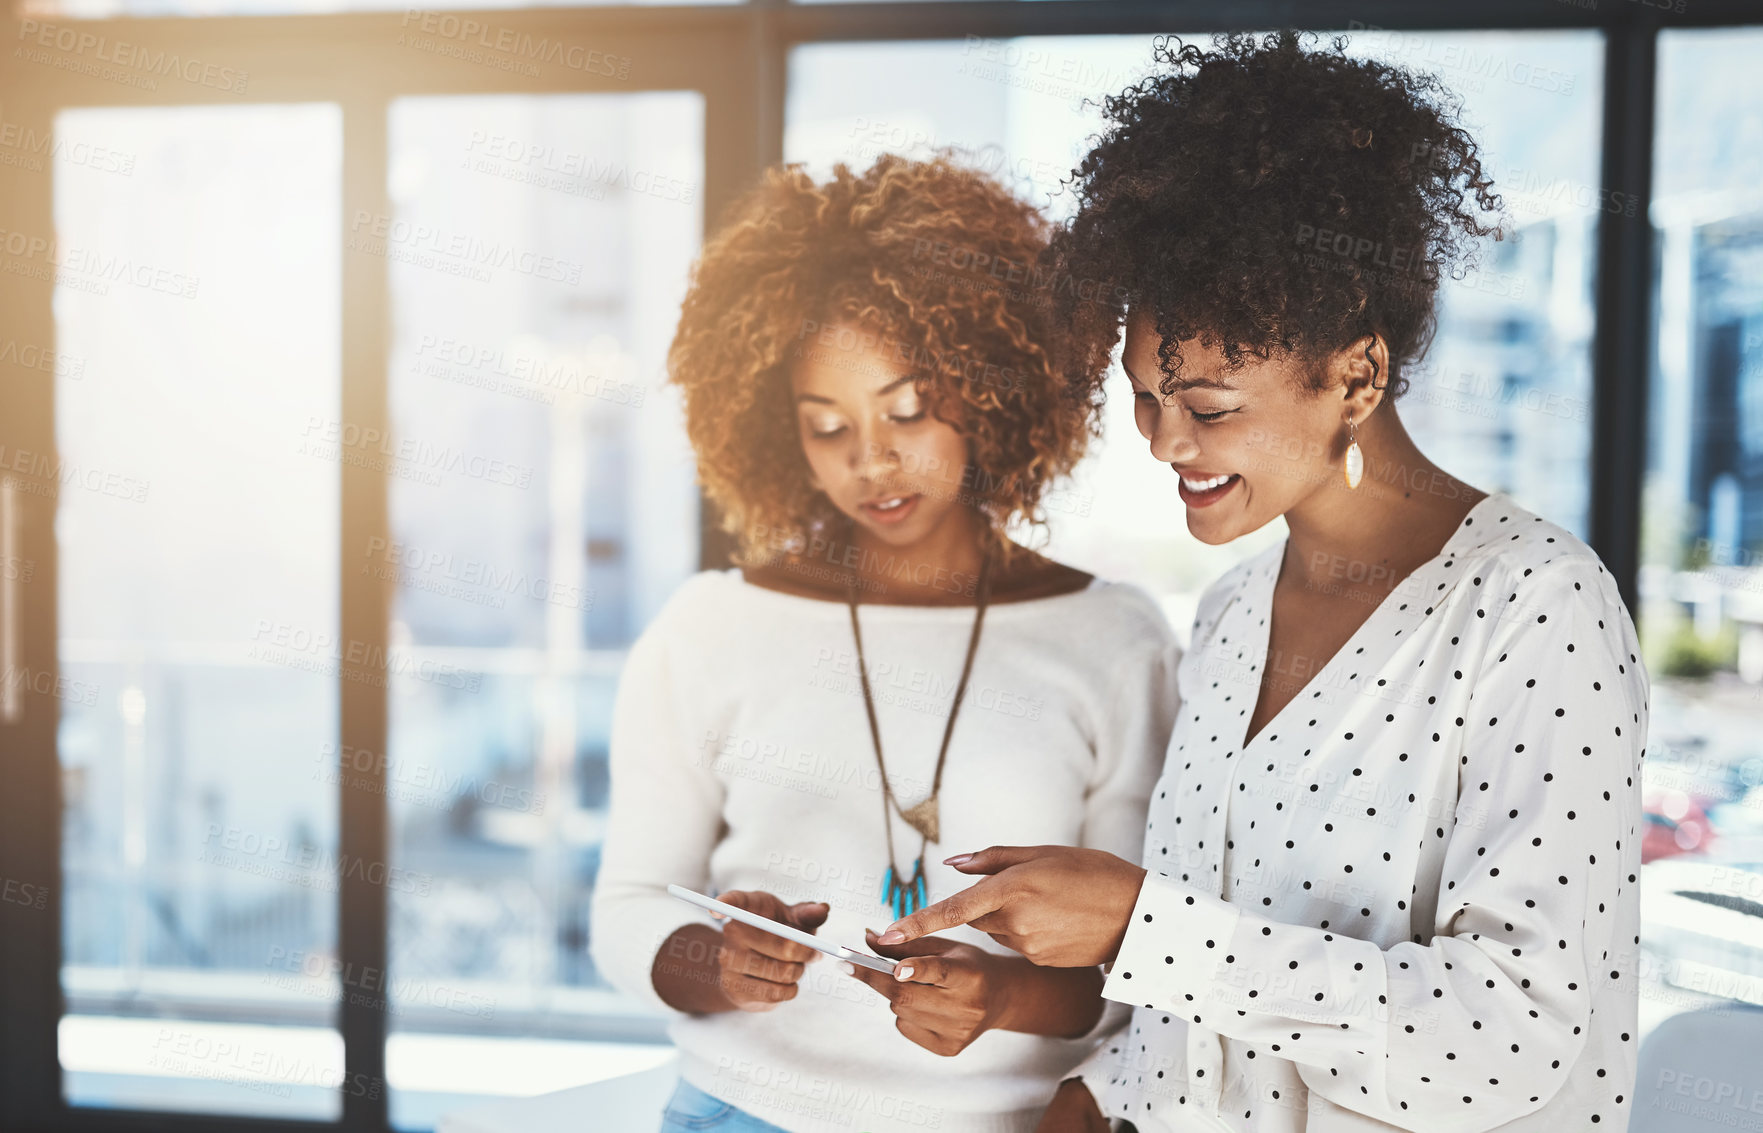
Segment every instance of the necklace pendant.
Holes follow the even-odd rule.
[[[902,883],[891,863],[884,874],[884,899],[889,904],[895,921],[918,911],[927,904],[927,890],[923,872],[923,861],[922,856],[915,861],[914,873],[910,881]]]
[[[937,797],[934,795],[901,812],[901,817],[930,842],[940,842],[940,817]]]

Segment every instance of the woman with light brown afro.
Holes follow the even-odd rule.
[[[1136,854],[1154,773],[1176,713],[1176,641],[1158,605],[1138,587],[1105,582],[1014,542],[1006,529],[1045,526],[1048,512],[1083,512],[1082,496],[1051,491],[1079,460],[1096,421],[1090,404],[1055,378],[1043,341],[1060,283],[1033,268],[1047,240],[1046,222],[1000,185],[943,155],[926,162],[885,156],[860,175],[841,165],[822,183],[795,166],[770,172],[731,209],[696,266],[669,359],[705,488],[737,543],[737,568],[703,571],[681,587],[631,650],[620,684],[611,737],[612,802],[594,909],[593,958],[611,983],[670,1016],[683,1079],[668,1108],[664,1131],[1029,1133],[1059,1081],[1125,1013],[1101,1005],[1099,968],[1039,968],[976,929],[889,949],[864,932],[950,893],[963,882],[938,846],[1035,841]],[[833,965],[819,951],[670,897],[672,883],[887,961]]]
[[[817,478],[816,455],[793,404],[792,370],[819,362],[846,373],[867,366],[910,372],[918,404],[965,442],[965,457],[951,469],[930,464],[938,513],[963,505],[973,511],[977,537],[1023,571],[1003,528],[1015,516],[1039,526],[1048,489],[1082,457],[1094,417],[1088,404],[1052,379],[1045,328],[1055,290],[1034,265],[1049,235],[1041,215],[982,174],[963,169],[947,156],[921,163],[886,154],[861,176],[840,165],[823,185],[795,166],[773,171],[731,210],[729,222],[707,246],[696,270],[669,359],[669,376],[685,391],[687,424],[704,485],[738,543],[737,561],[750,565],[766,561],[854,516]],[[917,525],[889,527],[888,541],[898,547],[930,525],[922,514]],[[1026,574],[1058,575],[1042,560]],[[922,462],[898,475],[927,473]]]

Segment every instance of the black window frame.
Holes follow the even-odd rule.
[[[1550,0],[970,0],[815,5],[754,0],[727,6],[446,10],[495,27],[584,43],[634,60],[628,80],[578,73],[530,78],[497,70],[440,66],[395,45],[403,12],[85,20],[33,17],[246,70],[251,79],[244,99],[189,83],[151,91],[95,82],[56,68],[9,66],[0,71],[0,101],[8,120],[45,137],[64,108],[323,101],[343,110],[342,216],[391,213],[386,176],[388,115],[393,98],[415,95],[697,90],[706,98],[704,229],[764,166],[781,160],[789,51],[811,43],[1207,32],[1292,26],[1322,32],[1373,27],[1407,32],[1590,29],[1605,35],[1600,186],[1638,202],[1634,211],[1600,213],[1597,236],[1589,538],[1635,610],[1637,580],[1655,263],[1649,224],[1658,33],[1663,29],[1763,25],[1763,5],[1750,0],[1599,0],[1595,9]],[[383,1074],[387,1015],[372,1005],[344,1002],[337,1017],[345,1042],[345,1081],[382,1083],[375,1096],[345,1090],[340,1120],[321,1122],[72,1107],[63,1102],[59,1061],[61,796],[55,698],[25,694],[0,715],[0,876],[48,886],[44,910],[0,902],[0,1127],[85,1133],[228,1130],[375,1133],[390,1128]],[[34,564],[29,603],[0,605],[9,662],[58,669],[53,483],[31,485],[31,473],[10,472],[24,490],[5,494],[8,545]],[[386,427],[390,297],[384,258],[344,256],[341,288],[343,417],[365,427]],[[389,528],[386,478],[345,463],[341,476],[340,632],[385,656],[391,597],[376,580],[341,567]],[[54,453],[53,377],[17,369],[0,375],[0,451]],[[348,965],[387,968],[387,892],[362,878],[343,878],[339,894],[339,953]],[[388,823],[382,770],[341,777],[339,851],[348,858],[387,861]],[[342,749],[387,750],[385,689],[348,665],[338,677]],[[53,343],[52,283],[0,274],[0,334],[19,342]],[[7,229],[53,232],[52,177],[0,166]],[[705,502],[700,559],[706,568],[727,565],[728,544]],[[17,43],[21,16],[11,11],[0,25],[0,43]]]

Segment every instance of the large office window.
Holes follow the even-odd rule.
[[[692,259],[726,204],[769,162],[802,161],[814,172],[952,145],[1058,219],[1073,207],[1060,185],[1101,123],[1097,102],[1144,74],[1161,16],[1141,3],[929,5],[721,0],[661,12],[642,0],[443,0],[418,10],[387,0],[18,0],[0,19],[0,638],[0,749],[21,788],[0,793],[0,1125],[110,1132],[130,1128],[425,1130],[484,1102],[609,1079],[665,1059],[664,1021],[607,987],[589,958],[591,900],[605,823],[608,718],[625,652],[691,571],[727,565],[662,366]],[[1351,51],[1435,72],[1461,99],[1505,205],[1505,237],[1442,288],[1439,332],[1400,409],[1420,444],[1446,468],[1588,536],[1631,588],[1655,689],[1647,774],[1641,1038],[1685,1013],[1763,1001],[1763,466],[1763,18],[1731,0],[1678,5],[1414,3],[1412,29],[1368,27],[1353,3],[1317,0],[1301,16],[1348,35]],[[1051,555],[1156,593],[1181,633],[1206,583],[1284,533],[1277,525],[1221,549],[1188,537],[1173,479],[1151,464],[1116,374],[1099,445],[1048,507]],[[1644,454],[1609,411],[1620,312],[1651,297]],[[1240,17],[1221,0],[1179,10],[1195,39]],[[1611,285],[1599,258],[1616,246],[1652,269]],[[1623,92],[1654,90],[1653,129],[1628,128]],[[1642,519],[1638,548],[1624,542],[1622,515]],[[1644,459],[1643,499],[1621,475]]]
[[[481,96],[402,99],[392,109],[389,175],[394,210],[383,237],[351,250],[390,257],[394,331],[390,368],[393,429],[402,447],[391,490],[391,535],[364,553],[360,568],[396,580],[391,639],[400,658],[391,682],[387,797],[392,817],[392,861],[421,883],[391,891],[389,1076],[394,1124],[424,1128],[461,1095],[500,1092],[508,1074],[559,1088],[578,1081],[583,1063],[639,1057],[645,1050],[510,1044],[505,1037],[605,1038],[626,1008],[597,975],[587,955],[590,904],[604,822],[610,713],[622,652],[698,561],[698,500],[675,397],[661,382],[663,357],[698,242],[703,173],[703,99],[694,91],[626,95]]]
[[[1657,249],[1651,430],[1647,451],[1640,619],[1653,685],[1653,721],[1646,768],[1648,825],[1643,846],[1646,994],[1642,1023],[1694,1008],[1763,1003],[1763,748],[1756,737],[1763,712],[1763,148],[1763,81],[1755,65],[1763,34],[1753,31],[1671,32],[1661,36],[1652,225]]]
[[[340,115],[334,105],[67,110],[56,125],[60,153],[87,159],[56,171],[56,352],[60,622],[63,920],[61,1058],[70,1102],[320,1118],[337,1116],[343,1051],[335,1025],[338,847],[336,791],[326,770],[337,749],[338,461],[312,430],[338,413],[339,254],[327,235],[340,223]]]

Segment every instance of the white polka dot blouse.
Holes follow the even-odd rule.
[[[1475,504],[1443,549],[1384,598],[1336,655],[1246,745],[1243,740],[1268,658],[1269,613],[1284,542],[1237,566],[1204,594],[1179,672],[1181,714],[1152,796],[1142,862],[1149,871],[1103,994],[1134,1006],[1133,1018],[1084,1064],[1081,1075],[1105,1112],[1150,1133],[1213,1129],[1322,1133],[1387,1128],[1428,1131],[1625,1129],[1635,1076],[1641,772],[1649,686],[1632,622],[1610,574],[1584,542],[1496,493]]]

